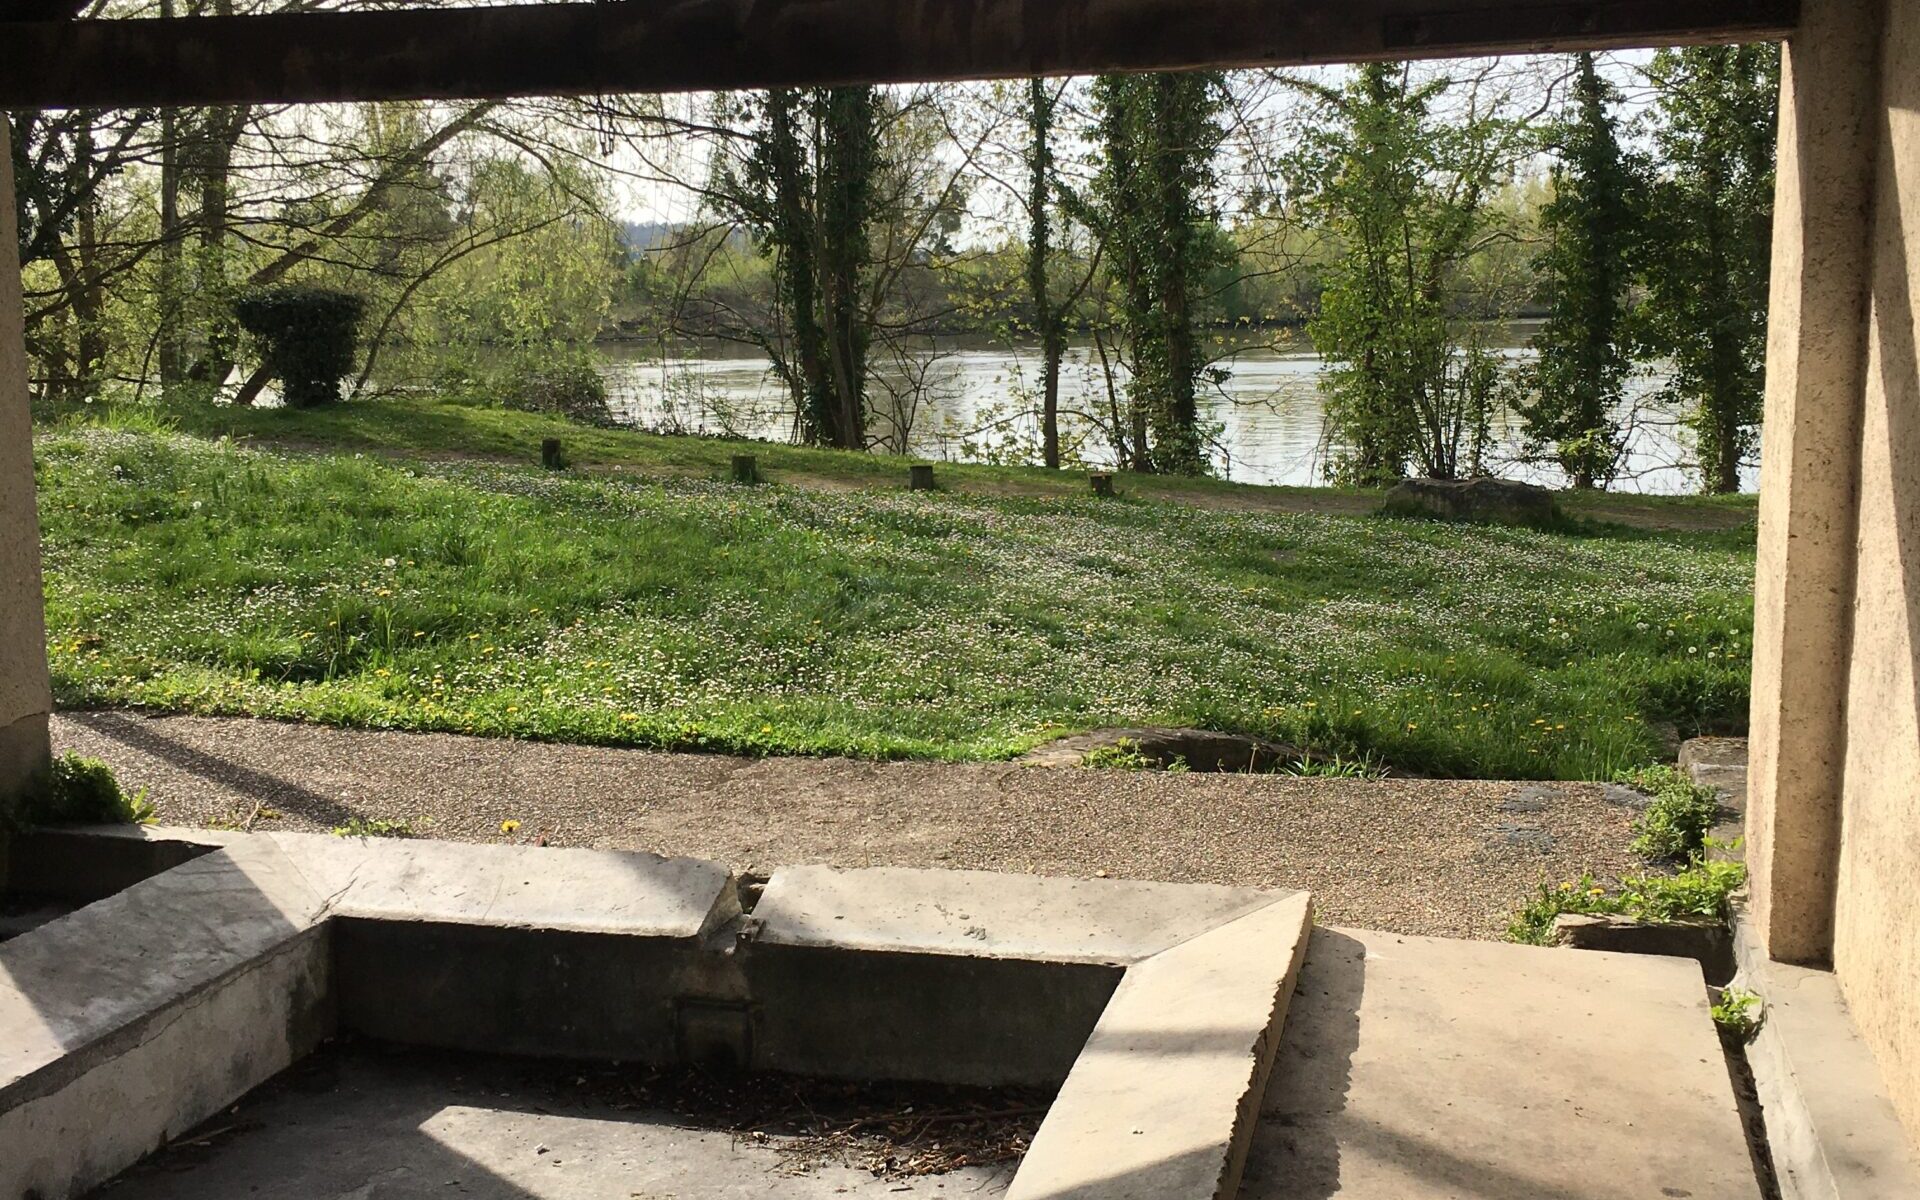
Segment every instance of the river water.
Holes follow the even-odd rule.
[[[877,361],[876,386],[870,391],[871,433],[892,448],[943,461],[1037,461],[1038,348],[963,337],[925,339],[903,360]],[[600,346],[603,372],[617,420],[644,428],[786,441],[794,434],[790,402],[765,357],[750,347],[703,341],[670,343],[611,343]],[[1202,419],[1217,425],[1215,472],[1241,482],[1301,485],[1325,483],[1324,411],[1318,385],[1324,364],[1301,335],[1278,339],[1264,333],[1260,344],[1240,344],[1221,364],[1230,374],[1206,396]],[[1656,368],[1633,378],[1620,418],[1630,426],[1625,465],[1615,490],[1666,494],[1695,491],[1685,428],[1651,400],[1662,381]],[[1110,452],[1076,413],[1106,409],[1107,375],[1091,340],[1073,341],[1063,363],[1061,390],[1063,438],[1081,434],[1080,456],[1090,464],[1110,465]],[[1511,418],[1496,422],[1491,468],[1501,475],[1556,486],[1565,482],[1557,467],[1522,461],[1519,426]],[[1526,344],[1537,326],[1524,322],[1501,326],[1494,341],[1502,353],[1518,361],[1532,356]],[[1751,463],[1742,475],[1745,488],[1757,486],[1757,468]]]

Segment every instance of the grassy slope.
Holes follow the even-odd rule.
[[[758,445],[762,463],[821,486],[744,489],[712,481],[732,445],[563,427],[574,456],[665,473],[554,474],[489,461],[416,463],[376,456],[276,454],[169,434],[80,429],[39,439],[51,651],[60,702],[257,713],[356,724],[754,752],[989,757],[1010,754],[1061,729],[1141,722],[1188,723],[1286,738],[1436,774],[1585,777],[1650,760],[1660,751],[1653,723],[1730,728],[1745,720],[1752,561],[1750,533],[1538,533],[1335,516],[1025,494],[1030,471],[941,468],[966,490],[919,496],[897,489],[897,463]],[[216,419],[298,440],[491,456],[537,444],[542,418],[411,404],[325,414],[189,413],[187,425],[208,432]]]
[[[763,474],[776,483],[833,488],[898,486],[905,479],[905,460],[887,455],[865,455],[715,438],[668,436],[589,427],[555,416],[435,402],[424,398],[397,398],[306,411],[200,406],[180,411],[174,421],[183,432],[273,444],[426,456],[462,456],[525,463],[537,462],[542,438],[560,437],[572,463],[657,477],[724,478],[733,453],[753,453]],[[1379,503],[1376,491],[1322,487],[1277,487],[1126,474],[1119,483],[1124,494],[1144,498],[1180,500],[1212,507],[1267,511],[1366,512]],[[1754,520],[1753,496],[1710,498],[1598,494],[1568,497],[1562,502],[1576,517],[1679,530],[1737,530]],[[941,463],[937,469],[943,488],[993,495],[1081,496],[1088,490],[1083,474],[1030,468]]]

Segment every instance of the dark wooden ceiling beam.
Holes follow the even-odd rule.
[[[834,83],[932,81],[1135,70],[1262,66],[1770,39],[1786,36],[1797,23],[1799,0],[611,0],[607,2],[216,17],[0,23],[0,108],[112,107],[660,92]]]

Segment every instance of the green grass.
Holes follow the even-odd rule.
[[[1659,726],[1735,731],[1746,719],[1753,559],[1749,541],[1721,533],[1540,532],[1057,495],[905,492],[885,471],[885,488],[741,487],[717,482],[733,444],[561,426],[575,457],[693,458],[684,474],[550,472],[489,461],[415,463],[379,455],[272,453],[168,432],[69,428],[38,439],[51,659],[60,703],[274,716],[355,725],[736,752],[1004,758],[1065,730],[1150,723],[1200,726],[1296,742],[1314,754],[1452,776],[1606,778],[1661,756]],[[524,450],[525,414],[459,409],[457,431],[413,430],[414,450],[486,454],[488,421]],[[321,428],[334,440],[364,422],[387,439],[413,427],[369,404],[336,414],[227,413],[234,424],[277,420],[282,438]],[[807,463],[847,484],[877,468],[869,457],[760,446],[777,473]],[[982,467],[965,479],[1016,478]]]

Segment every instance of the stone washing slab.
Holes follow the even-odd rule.
[[[309,1051],[327,1033],[330,954],[321,925],[324,906],[276,845],[260,838],[206,854],[0,945],[0,1195],[59,1198],[77,1194],[196,1124]]]
[[[190,998],[204,988],[308,930],[322,915],[323,903],[279,848],[264,838],[208,854],[0,945],[0,1108],[10,1106],[88,1067],[92,1048],[131,1025]]]
[[[477,925],[656,938],[697,939],[739,912],[731,870],[711,861],[637,852],[458,843],[431,840],[347,838],[318,834],[267,834],[304,873],[334,915],[378,920]]]
[[[1055,1099],[1008,1192],[1009,1200],[1226,1200],[1237,1194],[1240,1172],[1312,926],[1309,897],[1296,891],[1130,967]]]
[[[1241,1200],[1540,1200],[1620,1200],[1625,1197],[1756,1200],[1759,1193],[1699,968],[1686,960],[1319,928],[1313,934],[1243,1179]]]
[[[333,962],[325,925],[301,933],[194,992],[189,1000],[170,1005],[58,1064],[59,1086],[0,1099],[0,1196],[63,1200],[79,1195],[224,1110],[236,1099],[313,1051],[332,1032],[329,973]]]
[[[818,865],[776,869],[753,913],[756,945],[819,946],[848,950],[1125,965],[1148,958],[1188,938],[1268,904],[1286,893],[1249,888],[1104,879],[1070,879],[994,872],[897,868],[837,869]]]

